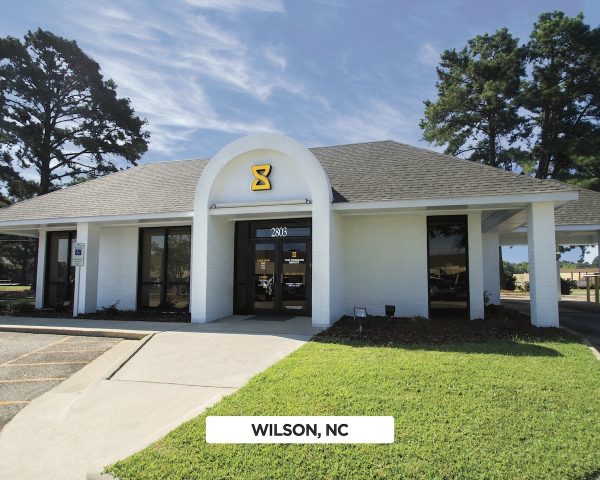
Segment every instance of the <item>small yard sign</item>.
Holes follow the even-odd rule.
[[[73,243],[72,262],[72,266],[83,266],[84,264],[85,247],[85,243]]]

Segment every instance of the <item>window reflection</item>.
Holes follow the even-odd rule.
[[[466,316],[468,309],[468,279],[467,256],[467,221],[465,216],[458,217],[428,217],[428,250],[430,316],[436,316],[443,315]]]
[[[190,267],[191,247],[191,227],[176,227],[174,228],[155,228],[142,230],[141,253],[141,264],[140,307],[145,307],[171,309],[187,309],[189,304]]]
[[[48,232],[48,254],[46,262],[47,273],[46,290],[44,300],[45,307],[52,308],[66,308],[72,306],[73,298],[75,271],[75,267],[70,265],[70,254],[75,234],[75,232],[65,231],[67,232]]]

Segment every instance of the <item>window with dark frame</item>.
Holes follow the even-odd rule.
[[[72,308],[74,292],[75,267],[71,265],[71,254],[72,246],[76,236],[76,231],[56,231],[52,232],[48,232],[47,240],[45,273],[46,277],[44,288],[44,308]]]
[[[468,318],[469,308],[469,279],[468,256],[468,233],[467,216],[429,216],[427,220],[428,239],[429,303],[430,317],[439,317],[439,316]]]
[[[171,227],[145,228],[140,229],[138,308],[143,309],[152,308],[172,310],[184,310],[189,309],[191,241],[191,226]]]

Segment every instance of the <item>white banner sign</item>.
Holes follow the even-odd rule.
[[[394,443],[394,418],[390,416],[208,416],[206,420],[206,443],[232,443],[236,444],[255,443],[297,444],[302,443]]]

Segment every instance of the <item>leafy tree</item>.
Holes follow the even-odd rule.
[[[35,275],[34,271],[37,255],[37,239],[22,237],[17,237],[10,235],[0,235],[0,270],[4,279],[8,279],[22,283],[31,283]]]
[[[514,158],[520,156],[520,149],[511,146],[520,132],[523,121],[519,113],[518,95],[524,70],[523,50],[518,47],[518,41],[504,28],[491,35],[480,35],[468,41],[466,47],[459,51],[453,49],[444,51],[437,71],[438,79],[436,85],[438,92],[437,102],[425,101],[425,117],[420,123],[425,140],[440,146],[446,145],[445,153],[453,155],[464,155],[470,160],[509,170],[513,167]]]
[[[525,48],[527,60],[532,69],[531,79],[525,81],[522,98],[523,104],[530,112],[530,124],[533,134],[529,168],[535,171],[536,178],[551,178],[565,180],[573,178],[584,186],[599,187],[597,178],[600,168],[600,29],[592,29],[584,23],[582,13],[572,18],[566,16],[561,12],[543,13],[535,24],[528,43]]]
[[[117,97],[116,86],[112,80],[103,80],[99,65],[84,53],[74,41],[69,41],[42,29],[25,34],[24,42],[12,37],[0,38],[0,177],[7,191],[3,201],[30,197],[36,194],[43,194],[60,187],[63,181],[83,176],[92,177],[117,171],[116,159],[120,157],[133,165],[147,149],[149,133],[144,130],[145,121],[136,116],[128,99]],[[27,169],[34,169],[39,177],[39,181],[25,181],[20,172]]]
[[[510,170],[516,163],[525,172],[540,178],[550,178],[571,182],[583,187],[600,190],[600,60],[600,28],[593,29],[584,23],[582,14],[570,18],[561,12],[542,13],[534,26],[529,41],[521,47],[505,28],[492,35],[481,35],[469,40],[461,51],[451,50],[444,51],[438,68],[437,101],[425,101],[425,118],[420,122],[424,138],[431,143],[446,147],[446,153],[463,156],[471,160]]]
[[[527,261],[516,263],[512,263],[507,261],[503,261],[503,267],[504,271],[510,274],[517,274],[528,273],[529,266]]]
[[[596,256],[593,260],[591,264],[592,266],[596,267],[600,267],[600,256]]]

